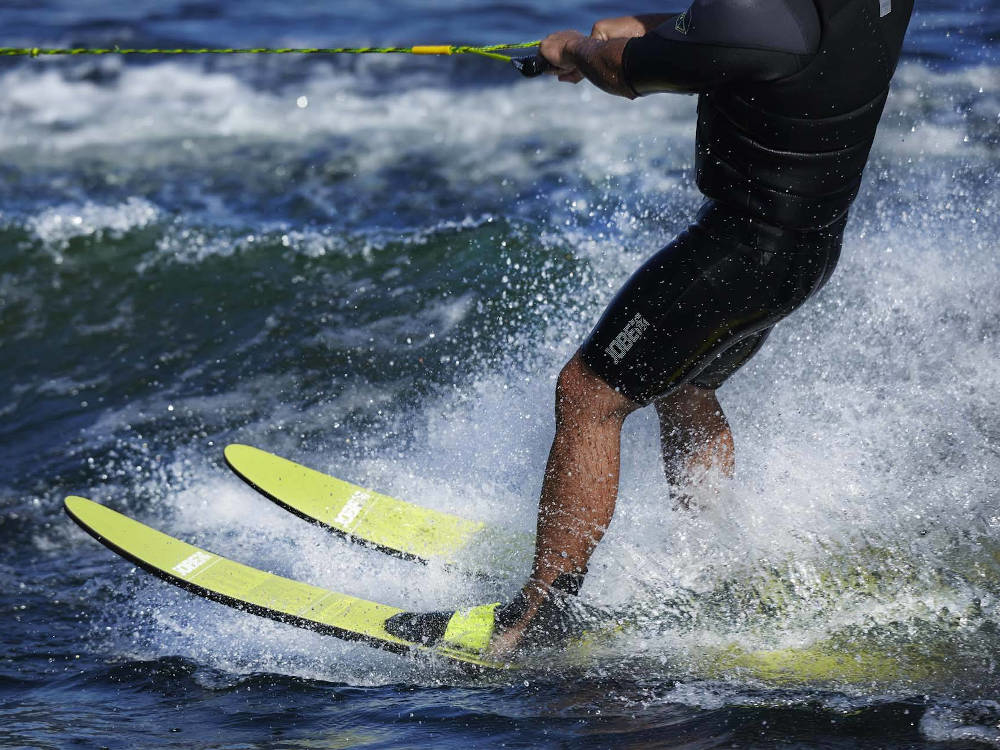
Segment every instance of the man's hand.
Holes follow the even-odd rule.
[[[624,16],[599,20],[593,26],[590,37],[603,41],[618,38],[629,38],[643,36],[647,31],[646,27],[636,16]]]
[[[584,76],[578,68],[576,63],[567,50],[567,46],[585,38],[581,33],[571,30],[554,32],[540,42],[539,54],[552,65],[554,73],[560,81],[575,83],[583,80]]]
[[[603,41],[620,38],[630,38],[642,36],[672,17],[671,14],[645,14],[636,16],[626,16],[599,20],[594,25],[591,32],[591,37]]]
[[[627,38],[616,38],[604,41],[585,36],[575,31],[560,31],[548,36],[540,43],[539,54],[548,61],[561,81],[576,83],[584,78],[608,93],[633,99],[636,95],[624,78],[622,57]]]
[[[668,14],[646,14],[635,16],[625,16],[600,20],[594,24],[589,38],[575,31],[560,31],[546,37],[540,44],[539,54],[553,66],[553,72],[560,81],[577,83],[585,78],[606,92],[632,99],[637,95],[625,80],[622,65],[622,54],[628,39],[642,36],[672,17]]]

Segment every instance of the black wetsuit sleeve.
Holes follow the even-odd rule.
[[[641,37],[631,39],[624,49],[623,62],[625,78],[637,95],[668,91],[683,93],[699,93],[728,84],[774,80],[794,74],[809,63],[818,50],[820,41],[820,19],[813,0],[695,0],[689,9],[669,18],[665,23]]]

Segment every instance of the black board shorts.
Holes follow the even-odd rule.
[[[774,226],[713,201],[705,201],[693,225],[649,259],[629,279],[605,311],[580,350],[584,362],[605,382],[633,401],[644,405],[686,383],[715,390],[758,351],[774,325],[802,304],[827,281],[838,261],[846,215],[822,230],[790,230]]]

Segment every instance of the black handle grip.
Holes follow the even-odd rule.
[[[513,65],[524,77],[536,77],[552,69],[553,66],[544,58],[539,55],[517,57],[510,59]]]

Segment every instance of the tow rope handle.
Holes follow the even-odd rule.
[[[536,77],[545,73],[554,68],[545,58],[540,55],[530,55],[532,56],[512,57],[511,62],[515,69],[519,71],[524,76],[530,78]]]

